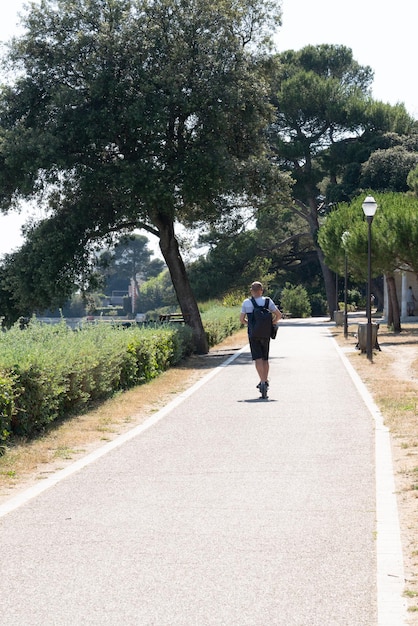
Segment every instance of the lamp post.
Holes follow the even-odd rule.
[[[367,295],[366,309],[367,317],[366,351],[368,360],[373,361],[372,340],[371,306],[371,226],[377,208],[377,204],[375,200],[372,196],[367,196],[362,205],[363,211],[368,224],[368,272]]]
[[[344,249],[345,256],[344,263],[344,338],[347,339],[348,337],[348,324],[347,305],[348,271],[348,263],[346,246],[348,237],[350,232],[346,231],[342,235],[341,239]]]

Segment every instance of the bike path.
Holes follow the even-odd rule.
[[[375,440],[373,419],[347,371],[324,324],[292,323],[291,319],[282,323],[277,340],[271,344],[270,399],[259,400],[254,366],[246,349],[225,367],[219,368],[135,435],[109,447],[108,452],[0,518],[0,602],[2,626],[74,625],[239,626],[372,626],[378,623],[376,576],[376,521]]]

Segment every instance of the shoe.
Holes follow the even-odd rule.
[[[261,382],[259,387],[261,395],[262,398],[265,399],[268,397],[268,383],[266,382]]]
[[[258,389],[260,389],[260,387],[262,383],[260,382],[259,382],[256,387]],[[269,381],[266,381],[265,384],[268,390],[269,385]]]

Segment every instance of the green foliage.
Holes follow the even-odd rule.
[[[245,298],[244,291],[242,290],[236,290],[226,293],[223,298],[222,303],[225,306],[236,306],[241,305],[243,301]]]
[[[241,328],[240,317],[240,307],[234,306],[223,306],[219,304],[211,307],[211,308],[202,314],[202,318],[209,345],[211,346],[215,345]]]
[[[360,303],[362,299],[362,295],[358,289],[353,288],[347,290],[347,301],[353,306],[353,310],[354,310],[360,306]]]
[[[128,354],[134,357],[133,361],[129,361],[128,367],[124,368],[124,376],[121,387],[125,388],[131,386],[133,381],[137,384],[148,382],[170,366],[180,361],[184,356],[192,351],[190,327],[182,326],[175,328],[171,325],[164,325],[163,329],[156,327],[141,334],[135,333],[127,345]]]
[[[280,4],[272,0],[224,2],[155,0],[134,0],[102,1],[46,0],[28,5],[23,35],[12,42],[7,62],[12,80],[0,93],[0,116],[2,121],[0,155],[0,205],[8,210],[17,198],[41,199],[48,209],[48,218],[30,229],[24,249],[9,260],[3,291],[8,318],[61,305],[79,287],[84,290],[94,271],[95,244],[103,248],[103,241],[135,229],[144,229],[160,239],[160,248],[169,267],[182,311],[189,314],[196,341],[203,353],[207,347],[195,297],[191,289],[174,233],[176,221],[186,226],[232,219],[233,213],[247,210],[280,186],[281,175],[266,154],[265,128],[271,117],[263,60],[281,16]]]
[[[165,270],[157,276],[151,278],[140,286],[139,295],[137,305],[138,311],[143,312],[151,311],[165,307],[177,307],[177,301],[172,282],[168,270]]]
[[[372,72],[370,67],[362,67],[353,58],[352,51],[344,46],[326,45],[307,46],[299,51],[287,51],[277,56],[282,69],[277,71],[277,85],[272,97],[277,109],[277,122],[272,128],[272,139],[276,141],[277,151],[280,161],[290,169],[296,181],[295,191],[296,197],[305,202],[323,176],[320,163],[313,158],[335,143],[362,127],[366,120],[367,106],[367,91],[372,81]]]
[[[157,276],[164,268],[164,262],[160,259],[150,260],[153,253],[148,248],[149,239],[142,235],[133,234],[121,237],[114,246],[107,249],[99,255],[97,270],[102,274],[103,290],[108,296],[114,291],[128,290],[131,280],[135,280],[137,291],[139,290],[139,285],[137,281],[137,275],[143,281],[152,276]]]
[[[98,303],[94,298],[90,297],[86,300],[81,294],[74,294],[68,302],[62,307],[61,311],[63,317],[83,317],[87,314],[92,310],[95,310],[95,308]]]
[[[378,101],[369,100],[367,111],[368,119],[368,129],[382,131],[385,133],[394,133],[399,136],[405,136],[409,135],[415,131],[415,126],[414,119],[408,113],[404,105],[400,103],[392,105]]]
[[[327,313],[327,303],[326,299],[322,293],[316,292],[312,292],[314,293],[308,292],[309,301],[311,306],[311,316],[325,316]]]
[[[365,170],[364,182],[379,179],[379,189],[387,189],[389,185],[405,186],[406,177],[405,164],[416,149],[408,137],[416,131],[416,124],[403,105],[390,106],[372,100],[370,95],[373,73],[370,67],[359,65],[353,58],[352,50],[344,46],[323,44],[318,46],[308,46],[298,51],[289,50],[277,56],[278,65],[273,72],[271,100],[276,109],[276,118],[270,129],[271,142],[277,162],[290,173],[295,181],[293,188],[294,211],[307,223],[311,240],[320,261],[329,312],[335,307],[335,281],[323,258],[321,248],[317,246],[317,236],[322,217],[337,203],[350,200],[361,188],[362,166],[376,149],[386,150],[400,144],[410,154],[404,159],[397,159],[397,172],[384,167],[375,172],[376,163],[371,162]],[[396,136],[397,145],[389,135]]]
[[[31,437],[43,432],[55,420],[67,417],[83,408],[91,401],[104,399],[116,391],[148,382],[192,352],[193,348],[192,330],[188,325],[172,324],[155,324],[139,327],[135,325],[125,329],[111,322],[87,323],[76,332],[69,329],[64,321],[54,326],[39,323],[36,319],[32,319],[24,330],[17,324],[8,331],[0,334],[0,446],[12,435]],[[219,302],[212,302],[204,306],[203,319],[209,345],[214,345],[240,328],[239,308],[222,306]]]
[[[409,173],[407,177],[407,183],[410,189],[414,192],[415,196],[417,196],[418,198],[418,166],[414,167]]]
[[[311,273],[316,266],[311,257],[313,248],[311,241],[304,232],[304,224],[288,207],[291,202],[289,197],[287,201],[282,197],[278,205],[266,205],[256,212],[256,226],[248,230],[244,230],[238,234],[210,233],[203,238],[203,242],[210,243],[211,248],[205,257],[201,257],[189,267],[190,280],[196,293],[200,299],[220,296],[230,298],[231,294],[238,293],[238,301],[242,301],[242,295],[248,293],[249,285],[256,279],[261,281],[269,291],[273,291],[276,284],[283,283],[289,275],[289,280],[293,283],[295,268],[298,273],[298,281],[312,282]]]
[[[347,301],[347,311],[349,312],[353,312],[357,310],[357,306],[354,303]],[[343,311],[345,307],[345,306],[344,302],[339,302],[338,304],[338,308],[337,310]]]
[[[248,280],[242,276],[243,272],[250,260],[258,255],[259,245],[257,241],[259,233],[255,229],[238,234],[222,234],[211,232],[203,239],[204,244],[208,239],[212,247],[205,257],[198,258],[189,268],[190,280],[197,297],[200,301],[219,297],[232,289],[247,289]]]
[[[369,188],[378,191],[386,191],[403,192],[408,190],[408,185],[407,180],[409,173],[418,165],[418,152],[412,152],[407,150],[402,146],[397,146],[384,150],[377,150],[371,154],[367,162],[363,165],[360,183],[363,188]]]
[[[299,285],[294,286],[287,283],[285,287],[282,291],[281,302],[282,309],[285,315],[292,317],[305,318],[311,316],[311,307],[307,291],[303,286]]]
[[[54,326],[43,325],[32,319],[27,329],[23,330],[16,326],[0,336],[0,367],[7,379],[13,380],[13,404],[8,406],[12,433],[30,437],[43,430],[53,421],[79,410],[89,402],[107,397],[115,391],[150,380],[191,351],[191,329],[187,327],[130,328],[126,329],[105,323],[87,325],[77,332],[71,331],[64,323]],[[8,431],[7,422],[2,431]]]
[[[271,284],[275,278],[275,274],[272,270],[272,259],[265,256],[259,255],[250,259],[242,272],[242,281],[248,290],[249,286],[254,280],[258,280],[263,284],[265,291],[269,290]]]
[[[317,246],[317,235],[321,211],[326,210],[327,198],[320,193],[319,186],[330,180],[334,187],[346,162],[341,147],[353,142],[362,134],[367,123],[368,92],[373,76],[371,68],[359,65],[353,58],[352,50],[344,46],[323,44],[318,46],[308,46],[298,51],[289,50],[277,56],[278,67],[272,85],[272,101],[276,110],[275,122],[270,129],[271,144],[277,161],[282,168],[290,172],[295,182],[293,187],[294,211],[305,222],[305,226],[320,263],[329,311],[335,304],[335,285],[329,269],[323,261],[321,249]],[[334,196],[339,192],[333,187]]]
[[[8,438],[11,432],[11,425],[15,410],[14,395],[14,381],[10,374],[0,372],[0,456],[2,452],[2,445]]]
[[[320,188],[327,202],[348,201],[362,187],[399,191],[405,189],[407,169],[417,152],[417,137],[415,120],[408,114],[403,104],[391,105],[372,100],[369,91],[373,76],[371,68],[359,65],[353,58],[351,50],[343,46],[321,45],[306,47],[298,51],[287,51],[277,56],[281,64],[276,73],[275,88],[271,99],[277,108],[277,122],[272,128],[272,141],[276,141],[277,153],[280,163],[291,171],[295,180],[294,197],[308,205],[308,200],[314,207]],[[382,151],[382,154],[374,155],[374,151]],[[364,162],[363,181],[361,175]]]
[[[376,199],[378,206],[372,227],[372,270],[374,277],[384,273],[390,273],[406,264],[410,266],[414,271],[418,272],[418,201],[416,197],[401,193],[378,193],[370,192]],[[324,252],[326,261],[330,267],[341,274],[343,266],[345,253],[347,253],[349,274],[358,280],[367,280],[368,227],[363,215],[362,204],[367,192],[356,198],[349,204],[342,203],[337,209],[327,216],[319,232],[318,240]],[[343,232],[349,233],[343,244]]]

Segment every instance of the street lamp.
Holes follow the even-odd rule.
[[[344,270],[344,338],[347,339],[348,337],[348,322],[347,307],[348,273],[348,265],[346,245],[347,245],[347,240],[350,232],[346,231],[342,234],[341,238],[344,250],[345,255]]]
[[[363,211],[368,224],[368,276],[367,299],[366,305],[367,319],[366,351],[368,360],[373,361],[372,342],[372,334],[371,311],[371,226],[377,208],[377,204],[375,200],[372,196],[367,196],[362,205]]]

